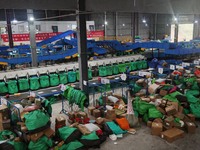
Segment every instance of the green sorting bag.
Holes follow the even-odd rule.
[[[52,140],[47,138],[46,136],[43,136],[36,141],[37,142],[30,141],[29,146],[28,144],[28,149],[31,150],[49,150],[51,146],[52,148],[53,144]]]
[[[7,137],[9,140],[9,136],[11,136],[15,138],[16,136],[14,133],[8,130],[4,130],[0,132],[0,141],[7,140]]]
[[[117,124],[112,121],[113,122],[106,122],[106,123],[112,131],[114,135],[115,133],[115,135],[127,133],[127,131],[121,129]]]
[[[91,80],[92,78],[92,70],[90,69],[88,69],[88,79]],[[80,74],[79,71],[76,71],[77,75],[77,80],[81,79],[80,78]]]
[[[7,88],[5,83],[4,82],[0,82],[0,87],[1,91],[0,89],[0,94],[3,94],[8,92],[8,88]]]
[[[133,102],[133,107],[134,109],[132,110],[136,110],[139,114],[144,115],[144,114],[149,112],[147,111],[151,108],[155,108],[155,105],[151,104],[141,100],[139,97],[136,97],[134,101]]]
[[[18,81],[19,89],[20,91],[24,91],[29,90],[29,83],[28,79],[19,79]]]
[[[113,67],[111,66],[106,66],[106,68],[107,76],[111,76],[113,73]]]
[[[126,70],[126,64],[118,64],[119,71],[120,73],[124,73]]]
[[[50,76],[44,75],[39,77],[41,88],[45,88],[50,86],[49,77]]]
[[[47,125],[48,122],[50,121],[49,116],[48,116],[43,112],[40,110],[34,110],[36,111],[28,112],[30,113],[24,115],[25,119],[25,124],[28,130],[34,130],[44,126]]]
[[[25,143],[21,142],[14,142],[13,145],[15,150],[27,150],[27,147]]]
[[[37,77],[33,77],[29,79],[30,81],[30,89],[33,90],[38,90],[40,87],[39,78]]]
[[[113,75],[115,75],[119,74],[119,70],[118,65],[113,65],[112,69]]]
[[[143,61],[137,61],[137,69],[139,70],[143,69]]]
[[[68,81],[70,83],[76,82],[77,78],[77,73],[74,71],[69,71],[67,75]]]
[[[137,70],[137,62],[132,62],[131,61],[130,66],[131,71],[133,71]]]
[[[200,118],[200,102],[194,104],[190,104],[190,110],[192,113],[196,118]]]
[[[11,80],[7,82],[8,87],[8,91],[11,95],[12,94],[18,93],[18,89],[17,82],[16,80]]]
[[[147,69],[148,66],[147,61],[143,60],[145,61],[142,61],[142,67],[143,69]]]
[[[152,119],[161,118],[163,117],[163,116],[161,112],[154,107],[152,109],[151,107],[148,111],[148,118],[152,118],[150,119],[154,118]]]
[[[59,78],[57,74],[51,74],[49,75],[50,79],[50,86],[55,86],[59,85],[60,81],[59,83]]]
[[[59,74],[60,84],[67,84],[68,83],[67,74],[68,73],[61,73]]]
[[[98,68],[99,72],[99,76],[102,77],[108,76],[107,75],[107,68],[103,66]]]
[[[183,94],[177,91],[175,92],[174,92],[170,94],[164,96],[163,99],[166,99],[173,102],[179,102],[176,97],[177,95],[181,95]]]
[[[84,145],[78,141],[77,140],[72,142],[71,142],[67,144],[62,145],[58,150],[76,150],[83,147]]]

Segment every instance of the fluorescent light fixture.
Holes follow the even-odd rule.
[[[195,20],[194,24],[195,22],[197,25],[198,21],[199,20]]]
[[[104,24],[101,26],[104,27]]]
[[[144,19],[141,21],[144,23],[146,23],[146,20]]]
[[[14,18],[12,22],[12,23],[16,24],[18,21]]]
[[[166,26],[169,26],[169,24],[166,24]]]
[[[109,22],[105,21],[105,25],[108,25],[108,23]]]
[[[34,21],[35,20],[34,17],[30,17],[29,20],[30,21]]]
[[[174,19],[174,21],[177,21],[178,20],[175,16]]]
[[[145,25],[146,26],[148,26],[147,22]]]
[[[125,26],[125,24],[122,24],[122,26]]]

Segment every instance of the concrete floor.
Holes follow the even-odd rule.
[[[169,143],[157,136],[152,136],[150,132],[151,132],[150,128],[149,128],[145,125],[141,125],[143,126],[139,129],[138,129],[136,134],[134,135],[128,133],[122,138],[115,141],[113,141],[108,138],[107,137],[107,141],[102,144],[100,150],[199,150],[200,148],[200,128],[197,128],[196,133],[194,134],[189,134],[185,133],[185,137],[175,141],[176,142],[170,143]],[[62,106],[60,101],[59,103],[53,104],[52,128],[54,128],[55,117],[60,113]],[[200,126],[200,122],[197,122],[198,126]],[[67,116],[63,114],[62,115],[67,118]],[[115,145],[114,142],[118,142]],[[89,150],[93,150],[95,149],[91,149]]]

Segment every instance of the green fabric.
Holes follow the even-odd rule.
[[[96,134],[96,132],[93,132],[87,135],[82,135],[81,139],[86,140],[84,139],[89,140],[98,140],[99,138]]]
[[[76,72],[74,71],[69,71],[67,75],[68,82],[71,83],[76,82],[77,78]]]
[[[189,90],[186,92],[186,96],[189,103],[196,103],[200,101],[200,99],[195,97],[196,95],[197,97],[200,93],[199,90]]]
[[[0,132],[0,141],[2,141],[8,139],[6,137],[10,136],[14,136],[15,139],[16,135],[12,132],[8,130],[4,130]]]
[[[51,104],[49,100],[46,99],[42,102],[44,102],[44,107],[47,112],[50,117],[52,113],[52,109]]]
[[[200,103],[198,102],[199,103],[191,104],[190,105],[190,109],[193,115],[195,115],[196,118],[200,118]]]
[[[119,71],[120,73],[124,73],[126,70],[126,64],[118,64]]]
[[[64,96],[69,102],[71,104],[75,103],[76,104],[82,109],[80,110],[84,110],[84,103],[86,102],[87,98],[84,92],[79,90],[77,90],[69,86],[66,86],[66,90],[64,92]]]
[[[111,85],[109,84],[105,84],[103,85],[98,87],[98,91],[101,92],[106,92],[111,90]]]
[[[113,67],[111,66],[106,66],[107,77],[108,76],[109,76],[113,74]]]
[[[18,93],[18,89],[17,82],[16,80],[11,80],[7,82],[8,87],[8,91],[11,95],[12,94]]]
[[[131,86],[134,86],[132,88],[132,92],[136,93],[140,91],[142,88],[142,87],[135,83]]]
[[[58,129],[59,137],[64,141],[76,130],[78,129],[76,128],[66,126]]]
[[[33,90],[38,90],[40,87],[39,78],[37,77],[33,77],[29,79],[30,81],[30,89]]]
[[[145,113],[143,116],[143,121],[147,123],[149,119],[148,114],[149,113]]]
[[[53,144],[53,143],[51,139],[49,139],[45,136],[44,136],[40,138],[35,142],[31,141],[30,142],[28,146],[28,149],[31,150],[49,150],[51,146],[52,148]]]
[[[36,111],[29,112],[29,113],[24,115],[25,119],[25,124],[28,130],[34,130],[41,127],[45,126],[49,121],[50,120],[49,117],[50,116],[48,116],[43,112],[40,110],[34,110]]]
[[[137,70],[137,62],[131,62],[131,66],[130,64],[131,68],[130,66],[131,71],[133,71]]]
[[[148,112],[148,111],[150,108],[154,108],[156,106],[154,105],[141,100],[139,97],[136,97],[134,101],[133,102],[133,106],[134,110],[138,111],[139,114],[143,115]]]
[[[103,66],[98,68],[99,72],[99,76],[102,77],[108,76],[107,75],[107,68]]]
[[[76,150],[84,146],[83,144],[78,141],[74,141],[72,142],[71,142],[67,144],[61,145],[63,146],[58,149],[60,150]]]
[[[19,79],[18,82],[19,86],[19,90],[22,91],[29,90],[29,83],[28,79]]]
[[[56,101],[56,97],[54,96],[50,96],[52,97],[48,97],[48,100],[50,104],[54,104]]]
[[[15,150],[26,150],[27,148],[26,144],[22,142],[14,142],[14,146],[13,144]]]
[[[195,81],[192,86],[191,88],[192,90],[196,90],[200,91],[200,87],[199,87],[197,82]]]
[[[189,114],[190,112],[190,110],[185,108],[183,110],[184,114]]]
[[[172,87],[173,89],[173,85],[165,85],[160,89],[165,90],[169,91]]]
[[[40,82],[41,88],[45,88],[50,86],[49,80],[49,76],[46,75],[40,76],[39,80],[40,78]]]
[[[51,74],[49,75],[50,79],[50,86],[55,86],[59,85],[60,81],[59,83],[59,78],[57,74]]]
[[[158,118],[162,118],[163,116],[161,112],[154,107],[152,109],[151,107],[148,111],[148,117],[150,118],[154,118],[154,119]]]
[[[119,70],[118,65],[113,65],[112,72],[113,70],[113,75],[115,75],[119,74]]]
[[[142,67],[143,69],[147,69],[148,66],[147,61],[144,60],[140,63],[142,63]]]
[[[144,65],[143,61],[137,61],[137,69],[139,70],[143,69],[143,63]]]
[[[61,73],[59,74],[60,84],[67,84],[68,83],[67,74],[68,73]]]
[[[0,87],[1,91],[0,89],[0,94],[3,94],[8,92],[8,88],[6,86],[4,82],[0,82]]]
[[[91,80],[92,78],[92,70],[90,69],[88,69],[88,79]],[[77,80],[81,79],[80,78],[80,74],[78,70],[76,71],[77,75]]]
[[[178,95],[183,95],[179,92],[177,91],[175,92],[174,92],[170,94],[164,96],[163,99],[167,99],[167,100],[175,102],[179,102],[176,97]]]
[[[115,135],[127,133],[127,131],[122,130],[118,125],[113,122],[106,122],[106,123],[112,131],[114,135],[115,133]]]

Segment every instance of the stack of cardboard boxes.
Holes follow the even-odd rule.
[[[7,106],[3,104],[4,105],[0,105],[0,131],[7,130],[9,130],[11,126],[10,124],[11,122],[10,118],[10,114],[9,110]]]

